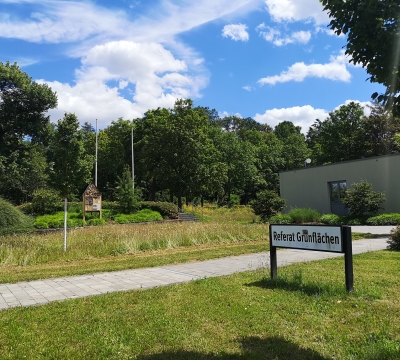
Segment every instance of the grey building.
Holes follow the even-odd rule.
[[[388,155],[332,164],[305,168],[282,172],[280,174],[280,185],[281,197],[286,199],[287,209],[309,207],[326,214],[331,213],[342,215],[347,214],[347,210],[341,202],[341,192],[343,189],[350,188],[353,183],[358,183],[362,180],[368,181],[372,186],[374,191],[380,191],[384,192],[386,196],[386,202],[382,205],[385,213],[395,212],[400,213],[400,154]]]

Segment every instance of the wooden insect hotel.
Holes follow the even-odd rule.
[[[86,213],[88,212],[92,213],[95,212],[99,212],[99,217],[102,218],[102,197],[100,192],[96,186],[91,181],[83,193],[83,220],[85,220]]]

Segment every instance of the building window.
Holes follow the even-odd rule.
[[[330,188],[330,197],[331,203],[342,203],[341,198],[342,200],[345,196],[345,192],[347,188],[347,186],[346,181],[338,181],[334,182],[329,182]]]
[[[340,215],[346,215],[348,214],[348,210],[342,202],[342,199],[346,196],[346,192],[347,186],[346,181],[335,181],[333,182],[329,182],[330,199],[331,211],[333,214]]]

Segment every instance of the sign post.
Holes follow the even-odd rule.
[[[346,288],[348,292],[353,292],[353,272],[352,249],[351,227],[345,226],[331,226],[309,225],[270,225],[270,256],[271,276],[272,280],[277,278],[277,248],[287,248],[340,253],[344,253],[345,257],[345,276]]]

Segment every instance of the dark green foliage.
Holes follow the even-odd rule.
[[[158,221],[162,220],[162,216],[157,212],[153,211],[149,209],[144,209],[137,212],[139,213],[133,214],[119,214],[114,217],[114,222],[118,224],[134,223],[143,222]]]
[[[296,224],[307,223],[319,222],[320,220],[321,214],[316,210],[314,210],[310,208],[293,208],[289,213],[289,215],[293,220]]]
[[[104,219],[97,218],[93,218],[91,219],[90,219],[85,223],[89,226],[101,226],[106,224],[106,220]]]
[[[329,27],[339,35],[342,33],[347,35],[346,53],[354,64],[361,64],[370,76],[369,80],[373,83],[380,83],[386,87],[385,93],[380,95],[376,93],[372,94],[372,98],[393,107],[394,112],[399,113],[400,97],[399,93],[400,85],[399,73],[400,69],[399,56],[399,2],[394,0],[370,0],[366,1],[354,0],[320,0],[332,19]]]
[[[59,194],[55,190],[49,189],[37,189],[33,194],[31,210],[34,214],[41,215],[50,214],[55,212],[60,211],[60,207],[62,207],[62,200]]]
[[[275,215],[279,212],[283,210],[285,206],[285,200],[279,197],[279,195],[273,191],[269,190],[265,190],[257,194],[257,199],[252,202],[251,205],[253,209],[255,214],[260,216],[260,220],[264,222],[268,221],[268,219]]]
[[[290,215],[284,214],[280,215],[273,216],[269,219],[269,223],[272,224],[292,224],[293,222],[293,220]]]
[[[396,213],[393,213],[389,214],[383,214],[376,216],[368,218],[366,222],[367,225],[396,225],[400,224],[400,214]]]
[[[343,218],[343,217],[333,214],[325,214],[320,217],[320,222],[321,222],[328,225],[338,225],[342,224]]]
[[[32,222],[33,224],[33,219],[23,214],[21,210],[17,208],[7,201],[1,198],[0,199],[0,235],[3,234],[21,232],[28,231],[33,229]]]
[[[25,137],[29,136],[33,143],[41,143],[47,140],[49,125],[49,117],[45,115],[48,110],[57,107],[57,98],[55,93],[45,84],[40,84],[33,82],[29,75],[21,70],[16,62],[12,66],[8,61],[5,65],[0,61],[0,155],[8,156],[11,151],[18,150]]]
[[[342,219],[342,224],[351,226],[352,225],[365,225],[368,218],[368,216],[343,216]]]
[[[78,118],[73,114],[66,113],[63,119],[58,121],[57,127],[54,135],[52,139],[49,151],[50,157],[53,164],[53,168],[50,174],[51,183],[53,188],[58,190],[64,198],[78,194],[79,190],[83,188],[90,180],[92,170],[94,161],[94,157],[85,153],[83,138],[83,133],[80,129]]]
[[[400,251],[400,226],[397,226],[396,229],[393,229],[387,242],[388,242],[388,249]]]
[[[138,208],[137,201],[133,187],[133,182],[131,173],[129,169],[125,167],[122,177],[118,177],[117,188],[115,193],[117,201],[119,205],[119,211],[124,214],[129,214],[135,212]]]
[[[34,227],[39,229],[54,228],[63,228],[64,224],[64,212],[59,212],[55,214],[39,216],[36,219],[34,223]],[[69,228],[86,226],[86,222],[82,218],[81,214],[77,213],[68,213],[67,224],[68,229]]]
[[[357,159],[361,158],[365,153],[364,144],[361,136],[363,132],[362,123],[362,118],[364,114],[363,109],[360,104],[352,102],[330,113],[327,119],[321,121],[317,119],[310,128],[307,134],[307,141],[309,146],[312,151],[313,163],[319,164],[332,163]]]
[[[374,215],[378,213],[380,209],[384,209],[380,205],[386,200],[385,196],[382,192],[372,191],[372,184],[368,183],[368,182],[364,180],[359,183],[352,184],[352,189],[348,189],[345,194],[345,197],[341,200],[344,204],[349,210],[349,215],[359,216],[363,216],[365,214],[370,214]]]
[[[178,210],[177,205],[173,204],[174,203],[162,202],[157,202],[143,201],[138,203],[139,208],[142,209],[149,209],[156,212],[160,213],[163,218],[166,219],[177,219],[178,217]]]

